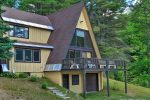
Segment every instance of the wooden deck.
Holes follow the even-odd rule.
[[[94,58],[75,58],[71,59],[64,59],[62,63],[63,64],[62,69],[63,70],[78,70],[93,71],[109,71],[107,70],[111,71],[115,71],[118,70],[116,71],[122,70],[126,70],[126,62],[121,60],[106,60]]]

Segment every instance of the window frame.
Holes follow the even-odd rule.
[[[29,39],[29,27],[21,25],[11,24],[10,27],[12,26],[13,28],[8,32],[13,31],[13,35],[10,35],[10,33],[8,33],[10,37],[14,37],[18,38]],[[19,37],[15,36],[15,27],[27,28],[28,29],[27,33],[28,31],[28,37],[27,38],[25,37]]]
[[[17,62],[30,63],[41,63],[41,50],[39,49],[34,49],[30,48],[32,49],[28,48],[17,48],[19,47],[15,48],[15,56],[14,61]],[[16,60],[16,50],[18,49],[22,49],[23,51],[23,60]],[[26,61],[25,58],[25,50],[31,50],[31,61]],[[34,61],[33,52],[34,51],[39,51],[39,61]]]
[[[20,48],[16,48],[15,51],[15,60],[16,62],[20,62],[24,61],[24,55],[24,50]],[[16,52],[17,50],[18,49],[19,49],[23,51],[23,58],[22,56],[23,59],[21,60],[16,60],[17,56],[16,58],[17,54]]]
[[[88,30],[84,30],[82,29],[76,28],[70,45],[72,47],[82,48],[86,48],[91,49],[93,46],[91,38],[89,34],[89,31]],[[84,33],[84,44],[83,45],[85,46],[81,47],[83,46],[77,46],[77,31],[83,31]],[[74,46],[72,42],[74,38],[75,40],[75,44]],[[91,47],[87,47],[87,44],[88,46],[90,44]],[[89,41],[91,42],[88,44],[86,43]],[[88,40],[88,39],[89,39],[90,40]]]
[[[24,61],[27,62],[32,62],[33,58],[32,53],[32,49],[23,49],[24,53]],[[31,61],[27,61],[25,57],[26,57],[26,52],[25,51],[27,50],[31,50]]]
[[[72,85],[80,85],[80,78],[78,74],[73,74],[72,77]],[[78,79],[73,79],[76,78]],[[76,83],[76,81],[77,81],[77,82]]]
[[[40,63],[41,61],[41,50],[37,49],[33,49],[32,52],[32,58],[33,56],[32,61],[35,62]],[[39,61],[35,61],[34,58],[34,51],[39,51]]]

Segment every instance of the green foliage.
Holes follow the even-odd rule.
[[[18,76],[16,73],[9,72],[11,73],[2,73],[1,77],[2,75],[2,77],[13,78],[15,79],[19,77]]]
[[[34,82],[36,82],[40,79],[36,76],[31,76],[29,79],[29,81]]]
[[[10,30],[10,27],[0,19],[0,60],[4,60],[8,59],[12,56],[12,52],[8,51],[12,48],[14,42],[16,41],[11,40],[7,37],[3,37],[3,36],[6,32]],[[13,5],[13,1],[15,0],[0,0],[0,8],[2,7],[3,6],[12,6]],[[2,10],[0,9],[0,15],[2,12]]]
[[[80,1],[81,0],[23,0],[22,2],[21,0],[21,4],[20,8],[27,11],[32,12],[39,14],[45,15],[48,14],[55,12],[61,9],[66,8],[71,5]]]
[[[49,83],[46,82],[42,83],[42,87],[41,85],[42,89],[47,89],[48,85],[48,84]]]
[[[19,73],[19,78],[28,78],[29,76],[29,74],[27,73]]]

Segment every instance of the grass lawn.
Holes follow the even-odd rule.
[[[110,89],[111,87],[110,93],[110,97],[107,97],[106,84],[106,80],[104,83],[104,90],[100,92],[90,93],[87,94],[86,99],[87,100],[150,100],[150,89],[138,86],[132,85],[133,84],[128,84],[128,92],[126,95],[124,92],[124,82],[121,82],[113,80],[110,79]]]
[[[62,100],[62,99],[56,96],[49,91],[47,90],[42,89],[41,86],[42,83],[45,82],[49,83],[50,86],[56,87],[60,89],[63,93],[66,93],[66,89],[63,88],[53,83],[46,79],[41,79],[37,82],[31,82],[27,79],[16,79],[6,78],[0,77],[0,100]],[[72,98],[69,100],[82,100],[84,99],[80,96],[72,92],[68,92],[70,93],[67,93],[67,97],[68,96]]]
[[[66,89],[63,88],[53,83],[46,79],[41,79],[37,82],[31,82],[27,79],[18,79],[4,78],[0,77],[0,100],[62,100],[62,99],[56,96],[47,90],[41,89],[41,84],[44,82],[46,82],[51,86],[59,88],[63,93],[66,93]],[[104,81],[104,90],[99,92],[88,93],[86,96],[86,100],[150,100],[150,89],[138,86],[132,85],[133,84],[128,84],[128,94],[125,94],[124,91],[124,82],[115,81],[110,79],[110,89],[111,87],[110,94],[112,96],[108,97],[107,98],[106,85],[106,81]],[[70,92],[66,94],[72,98],[69,100],[83,100],[83,98],[77,94],[73,93],[74,92]]]

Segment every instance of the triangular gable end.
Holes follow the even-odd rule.
[[[89,31],[89,35],[91,39],[93,47],[95,51],[97,58],[101,58],[97,43],[92,29],[91,24],[89,20],[89,18],[85,7],[83,7],[83,8],[80,15],[79,20],[78,20],[76,28],[79,28],[84,30],[88,30]]]

